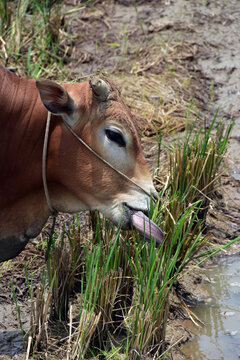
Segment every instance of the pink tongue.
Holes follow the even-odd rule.
[[[151,240],[151,239],[155,240],[158,245],[162,243],[164,235],[160,228],[146,216],[141,212],[139,211],[137,212],[132,212],[132,223],[133,227],[139,231],[141,235],[145,237],[147,240]]]

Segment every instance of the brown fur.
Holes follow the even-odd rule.
[[[40,232],[50,213],[47,205],[43,188],[41,167],[42,159],[43,142],[47,116],[47,111],[42,102],[34,80],[20,79],[14,74],[0,67],[0,120],[1,126],[0,159],[1,168],[0,183],[0,261],[16,256],[25,246],[29,238],[33,238]],[[61,116],[52,115],[47,162],[47,179],[51,201],[54,208],[60,211],[75,212],[84,209],[98,209],[117,223],[114,217],[119,210],[123,202],[128,202],[137,197],[139,202],[143,196],[134,186],[105,165],[78,142],[64,125]],[[77,106],[74,112],[75,122],[73,127],[77,134],[97,152],[104,157],[108,158],[108,151],[103,151],[101,143],[98,138],[97,131],[104,122],[117,124],[128,136],[130,143],[126,154],[127,160],[120,170],[146,188],[147,192],[153,188],[149,171],[144,158],[134,119],[128,108],[121,100],[119,91],[110,83],[111,90],[107,101],[101,102],[96,99],[88,81],[80,84],[63,84],[64,88]],[[114,164],[118,169],[118,163]]]

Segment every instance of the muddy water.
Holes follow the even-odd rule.
[[[240,256],[222,258],[218,264],[210,269],[206,270],[206,275],[204,287],[208,292],[210,296],[208,300],[205,304],[197,306],[190,309],[206,324],[199,329],[194,325],[189,323],[190,330],[193,334],[193,339],[181,347],[186,356],[186,360],[213,360],[222,359],[230,360],[239,359],[240,355]]]

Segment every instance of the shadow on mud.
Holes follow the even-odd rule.
[[[0,350],[0,355],[6,355],[13,356],[17,354],[23,354],[24,352],[24,346],[21,331],[19,330],[14,330],[12,331],[6,331],[0,332],[0,345],[1,343]]]

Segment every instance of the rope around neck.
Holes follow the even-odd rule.
[[[53,217],[52,224],[47,243],[47,248],[45,256],[45,260],[48,261],[51,247],[53,240],[54,230],[58,213],[53,207],[52,207],[48,189],[46,175],[46,171],[47,165],[46,167],[47,159],[47,153],[49,134],[50,122],[51,118],[51,114],[49,111],[48,113],[46,125],[44,139],[43,151],[42,158],[42,177],[44,190],[47,203]]]
[[[51,116],[51,114],[52,113],[48,112],[46,125],[45,132],[43,149],[42,160],[42,177],[44,190],[47,203],[50,210],[52,214],[56,214],[56,210],[52,207],[48,189],[46,176],[47,160],[47,152],[48,146],[49,132]]]
[[[52,113],[48,112],[45,132],[43,149],[42,162],[42,174],[43,184],[46,200],[49,208],[52,214],[56,216],[57,212],[52,206],[50,198],[47,184],[46,173],[47,153],[49,134],[50,122],[51,118],[51,114]],[[106,165],[117,173],[140,189],[151,198],[151,196],[155,198],[154,194],[149,193],[145,189],[119,170],[117,169],[107,161],[104,159],[97,153],[75,133],[71,127],[67,122],[63,120],[63,121],[65,125],[75,138],[96,157]]]

